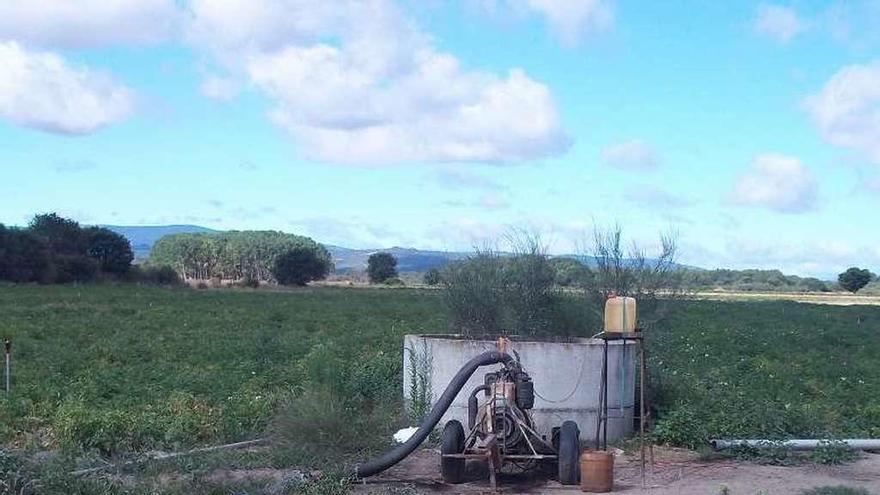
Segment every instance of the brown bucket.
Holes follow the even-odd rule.
[[[612,491],[613,485],[613,456],[610,452],[602,451],[586,451],[581,454],[580,461],[581,489],[583,492],[604,493]]]

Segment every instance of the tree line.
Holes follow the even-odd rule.
[[[61,283],[90,281],[99,278],[122,278],[130,271],[133,255],[128,239],[108,229],[100,227],[82,227],[76,221],[64,218],[54,213],[35,215],[26,228],[6,227],[0,223],[0,279],[14,282]]]
[[[309,281],[324,278],[332,267],[332,261],[329,253],[324,246],[307,237],[275,231],[230,231],[218,233],[184,233],[167,235],[158,240],[152,249],[149,260],[149,264],[170,266],[184,279],[210,279],[264,281],[273,281],[301,285]]]

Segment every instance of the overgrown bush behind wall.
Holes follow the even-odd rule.
[[[506,255],[482,249],[468,259],[452,263],[445,268],[441,278],[444,288],[444,299],[449,315],[450,326],[458,333],[471,336],[492,335],[517,335],[535,337],[562,337],[585,334],[594,320],[583,308],[581,302],[562,293],[555,282],[557,272],[547,256],[537,250],[513,255]]]

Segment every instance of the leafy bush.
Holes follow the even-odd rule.
[[[850,292],[855,293],[867,285],[872,279],[874,275],[868,269],[860,269],[856,267],[851,267],[838,276],[838,282],[842,288]]]
[[[155,266],[148,265],[144,266],[134,266],[126,273],[125,280],[144,284],[157,285],[166,285],[173,286],[182,285],[183,283],[178,274],[173,268],[165,265]]]
[[[86,238],[88,256],[98,261],[98,268],[103,272],[118,275],[124,274],[130,267],[134,257],[129,241],[124,237],[106,228],[93,227],[85,230],[84,234]]]
[[[500,256],[490,250],[478,251],[470,258],[449,264],[443,271],[444,301],[448,310],[450,326],[465,335],[499,334],[504,331],[504,308],[506,280]]]
[[[813,450],[810,455],[811,460],[820,464],[833,465],[842,464],[856,459],[858,455],[855,451],[851,449],[842,441],[829,440],[820,442],[819,447]]]
[[[439,285],[442,281],[441,271],[437,268],[432,268],[425,272],[423,278],[423,282],[427,285],[432,286]]]
[[[537,337],[568,336],[581,333],[584,327],[580,311],[574,311],[556,285],[557,271],[545,253],[539,239],[534,236],[515,234],[508,238],[513,255],[502,254],[489,250],[477,250],[474,256],[467,259],[454,262],[447,266],[443,273],[444,299],[449,312],[449,324],[459,332],[466,335],[509,334]]]
[[[55,283],[85,282],[94,280],[98,273],[98,263],[93,259],[83,255],[56,255],[53,260],[54,280]]]
[[[867,489],[850,487],[840,485],[838,486],[825,486],[817,487],[801,491],[801,495],[872,495]]]
[[[33,233],[26,230],[11,228],[7,228],[0,224],[0,280],[6,280],[18,283],[29,282],[49,283],[53,282],[54,276],[51,272],[52,265],[48,243],[42,238]]]
[[[91,281],[105,274],[116,277],[125,273],[128,269],[133,257],[129,243],[125,238],[106,229],[96,227],[84,229],[76,222],[51,213],[34,216],[27,229],[10,229],[0,225],[0,279],[16,282],[62,283]]]
[[[388,253],[381,252],[369,255],[367,271],[371,283],[383,283],[388,279],[398,277],[397,266],[397,260],[392,254]]]
[[[549,261],[555,272],[555,283],[560,286],[565,287],[574,286],[578,286],[584,283],[591,274],[590,270],[585,266],[583,262],[577,259],[571,258],[554,258]]]
[[[277,453],[285,463],[322,467],[344,468],[350,462],[362,459],[386,449],[390,443],[391,434],[401,425],[399,380],[402,367],[397,354],[391,355],[379,351],[356,360],[348,347],[337,342],[328,342],[315,345],[301,362],[305,372],[304,388],[284,405],[269,427],[269,434]]]
[[[303,286],[311,281],[324,279],[328,275],[331,265],[329,259],[319,256],[314,249],[303,248],[299,247],[290,250],[278,256],[275,260],[273,267],[272,274],[277,282],[282,285],[294,285]]]
[[[405,286],[405,283],[398,277],[393,277],[387,279],[383,282],[382,283],[387,286],[391,286],[400,287]]]

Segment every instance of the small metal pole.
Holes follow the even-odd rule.
[[[5,390],[7,394],[10,393],[11,387],[11,348],[12,344],[9,338],[5,338]]]
[[[646,485],[645,466],[646,468],[645,449],[645,388],[645,379],[646,367],[644,351],[644,339],[639,339],[640,373],[640,411],[639,413],[640,427],[639,437],[640,449],[641,473],[642,485],[643,489]]]

